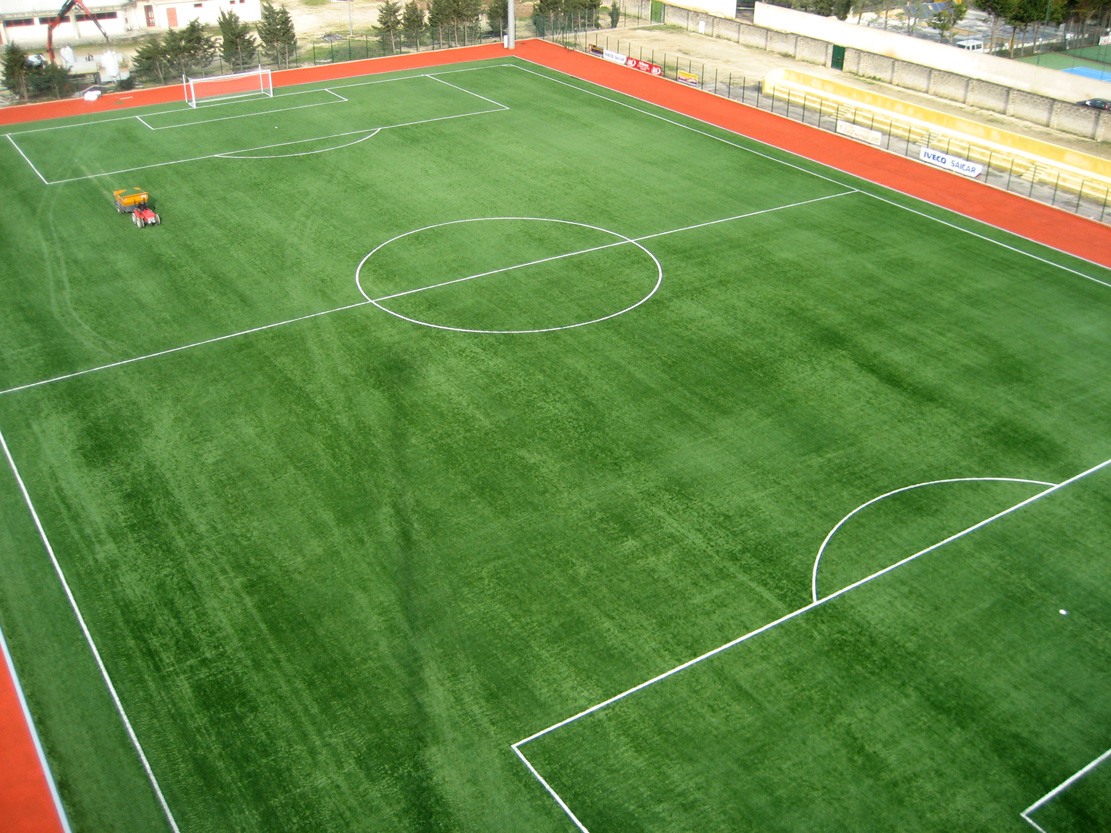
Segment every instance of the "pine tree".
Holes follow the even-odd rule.
[[[27,53],[16,44],[9,42],[4,50],[2,62],[3,70],[3,85],[18,99],[26,99],[28,95],[26,76],[28,71],[27,62]]]
[[[296,35],[292,18],[284,6],[276,7],[268,0],[263,1],[261,15],[261,19],[257,27],[257,32],[265,53],[280,67],[288,66],[296,51]]]
[[[396,50],[395,35],[402,27],[401,6],[394,0],[385,0],[379,8],[378,21],[378,26],[384,47],[388,37],[389,49],[391,53]]]
[[[427,25],[423,11],[415,0],[409,0],[404,7],[402,19],[402,30],[406,39],[412,47],[419,51],[422,37],[427,28]]]
[[[258,50],[258,45],[248,24],[244,23],[234,11],[228,11],[221,9],[218,19],[218,24],[222,35],[221,50],[223,59],[231,68],[233,72],[241,71],[255,64]]]
[[[161,38],[153,36],[144,40],[135,51],[131,64],[133,73],[143,79],[161,84],[166,84],[167,66]]]
[[[504,35],[508,22],[508,0],[488,0],[486,11],[487,22],[490,32]]]
[[[162,38],[162,51],[165,64],[174,75],[189,76],[197,75],[212,63],[219,50],[215,39],[205,34],[203,25],[195,19],[180,30],[169,29]]]

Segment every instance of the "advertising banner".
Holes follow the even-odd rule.
[[[882,134],[878,131],[871,129],[842,120],[838,120],[836,124],[836,129],[837,133],[878,146],[882,143]]]
[[[626,57],[625,65],[657,76],[662,75],[662,67],[653,63],[630,57]]]
[[[920,159],[929,163],[961,174],[970,177],[978,177],[983,170],[983,166],[964,159],[924,148],[920,154]]]
[[[687,72],[681,70],[677,70],[677,79],[682,83],[695,87],[699,87],[699,77],[695,74]]]
[[[590,54],[596,56],[604,56],[604,51],[605,51],[602,47],[592,44],[588,48]]]
[[[603,56],[606,60],[623,65],[627,63],[627,55],[607,49],[603,49]]]

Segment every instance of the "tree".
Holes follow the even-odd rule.
[[[549,31],[557,30],[561,25],[563,17],[563,0],[537,0],[533,8],[533,21],[538,35],[542,37]]]
[[[1001,10],[1004,19],[1013,29],[1010,45],[1010,56],[1014,58],[1014,48],[1015,34],[1020,27],[1023,31],[1023,37],[1025,41],[1025,33],[1030,23],[1040,19],[1042,11],[1041,3],[1037,0],[1004,0]]]
[[[218,52],[218,47],[214,38],[208,36],[199,20],[195,19],[180,30],[169,29],[164,35],[162,41],[162,52],[164,61],[168,69],[176,76],[192,76],[198,74],[212,63]]]
[[[249,25],[242,21],[235,12],[221,9],[217,22],[221,33],[221,51],[223,59],[231,68],[233,72],[239,72],[256,63],[258,45]]]
[[[276,7],[268,0],[264,0],[261,12],[261,19],[257,26],[257,32],[264,51],[279,67],[288,66],[296,51],[296,35],[292,18],[284,6]]]
[[[940,11],[927,21],[929,27],[938,31],[943,40],[949,40],[951,31],[965,16],[968,10],[964,3],[954,4]]]
[[[153,36],[144,40],[135,51],[132,60],[131,67],[134,74],[147,81],[156,82],[160,85],[166,84],[166,77],[169,70],[162,44],[162,39],[157,36]]]
[[[28,67],[25,77],[28,98],[40,98],[50,96],[60,99],[68,97],[74,93],[75,87],[74,79],[65,68],[52,63],[46,63],[40,66]]]
[[[993,50],[995,42],[995,37],[998,21],[1001,16],[1001,7],[1003,0],[972,0],[974,7],[988,14],[991,18],[991,30],[988,45],[989,50]]]
[[[384,48],[388,35],[390,53],[396,51],[395,35],[402,27],[401,6],[394,0],[385,0],[379,8],[378,25],[381,40]]]
[[[507,29],[508,19],[508,0],[488,0],[486,11],[487,26],[490,32],[504,35]]]
[[[427,28],[424,12],[415,0],[409,0],[404,7],[401,25],[405,38],[413,48],[419,51],[422,37]]]
[[[4,50],[2,62],[4,79],[3,84],[16,98],[26,100],[28,96],[26,81],[26,76],[29,69],[27,65],[27,53],[15,43],[8,43]]]
[[[614,1],[609,11],[610,19],[610,28],[617,29],[621,16],[621,10],[616,0]]]

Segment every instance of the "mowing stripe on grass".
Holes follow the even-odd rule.
[[[180,833],[177,823],[168,805],[140,742],[128,717],[118,694],[60,565],[2,432],[0,432],[0,445],[49,558],[101,674],[103,680],[167,820],[174,833]]]
[[[382,302],[394,298],[498,273],[573,256],[579,255],[630,243],[636,244],[640,241],[800,206],[855,193],[854,190],[813,199],[651,234],[638,238],[629,238],[608,244],[481,273],[372,299],[359,285],[356,272],[356,284],[366,300],[334,308],[162,350],[0,390],[0,396],[154,358],[310,319],[370,304],[377,306]],[[376,251],[393,240],[424,230],[418,229],[398,236],[377,247],[361,261],[359,267]],[[490,219],[537,219],[533,218],[474,218],[454,222],[461,223]],[[427,326],[432,326],[424,322],[412,321]],[[452,328],[435,327],[439,329],[456,329]]]
[[[595,97],[600,98],[700,135],[704,136],[810,175],[846,187],[852,187],[837,179],[810,170],[806,168],[709,132],[600,93],[523,67],[517,67],[522,70]],[[871,192],[855,189],[881,201],[1011,250],[1109,287],[1110,283],[1046,259],[1003,242],[984,235]],[[983,220],[961,214],[951,209],[943,209],[978,223],[1012,234]],[[1099,264],[1069,252],[1041,243],[1045,247],[1098,266]],[[606,88],[584,79],[577,79],[611,92]],[[768,147],[765,142],[746,136],[751,141]],[[679,115],[686,115],[660,105],[654,105]],[[826,163],[818,162],[822,167],[837,170]],[[911,197],[916,200],[925,201],[920,197]]]
[[[0,392],[0,396],[93,373],[99,371],[127,365],[148,359],[180,352],[191,348],[219,342],[297,322],[306,320],[345,310],[367,305],[371,301],[361,301],[355,303],[245,330],[212,338],[98,366],[10,388]]]
[[[519,747],[605,708],[725,651],[775,627],[798,617],[921,557],[988,525],[1111,465],[1111,458],[1100,463],[936,543],[816,601],[812,602],[754,630],[694,658],[512,744],[511,748],[525,762],[547,791],[553,795],[583,833],[590,833],[573,815],[562,800],[525,758]],[[1095,766],[1090,764],[1086,771]]]

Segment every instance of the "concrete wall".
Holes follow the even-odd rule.
[[[1041,95],[1071,101],[1095,97],[1111,98],[1111,82],[1096,81],[1050,69],[1013,61],[984,53],[975,53],[948,45],[798,11],[757,1],[754,16],[756,26],[813,38],[906,62],[998,84]]]
[[[736,13],[736,0],[684,0],[680,7],[690,10],[704,13],[721,18],[733,18]]]

